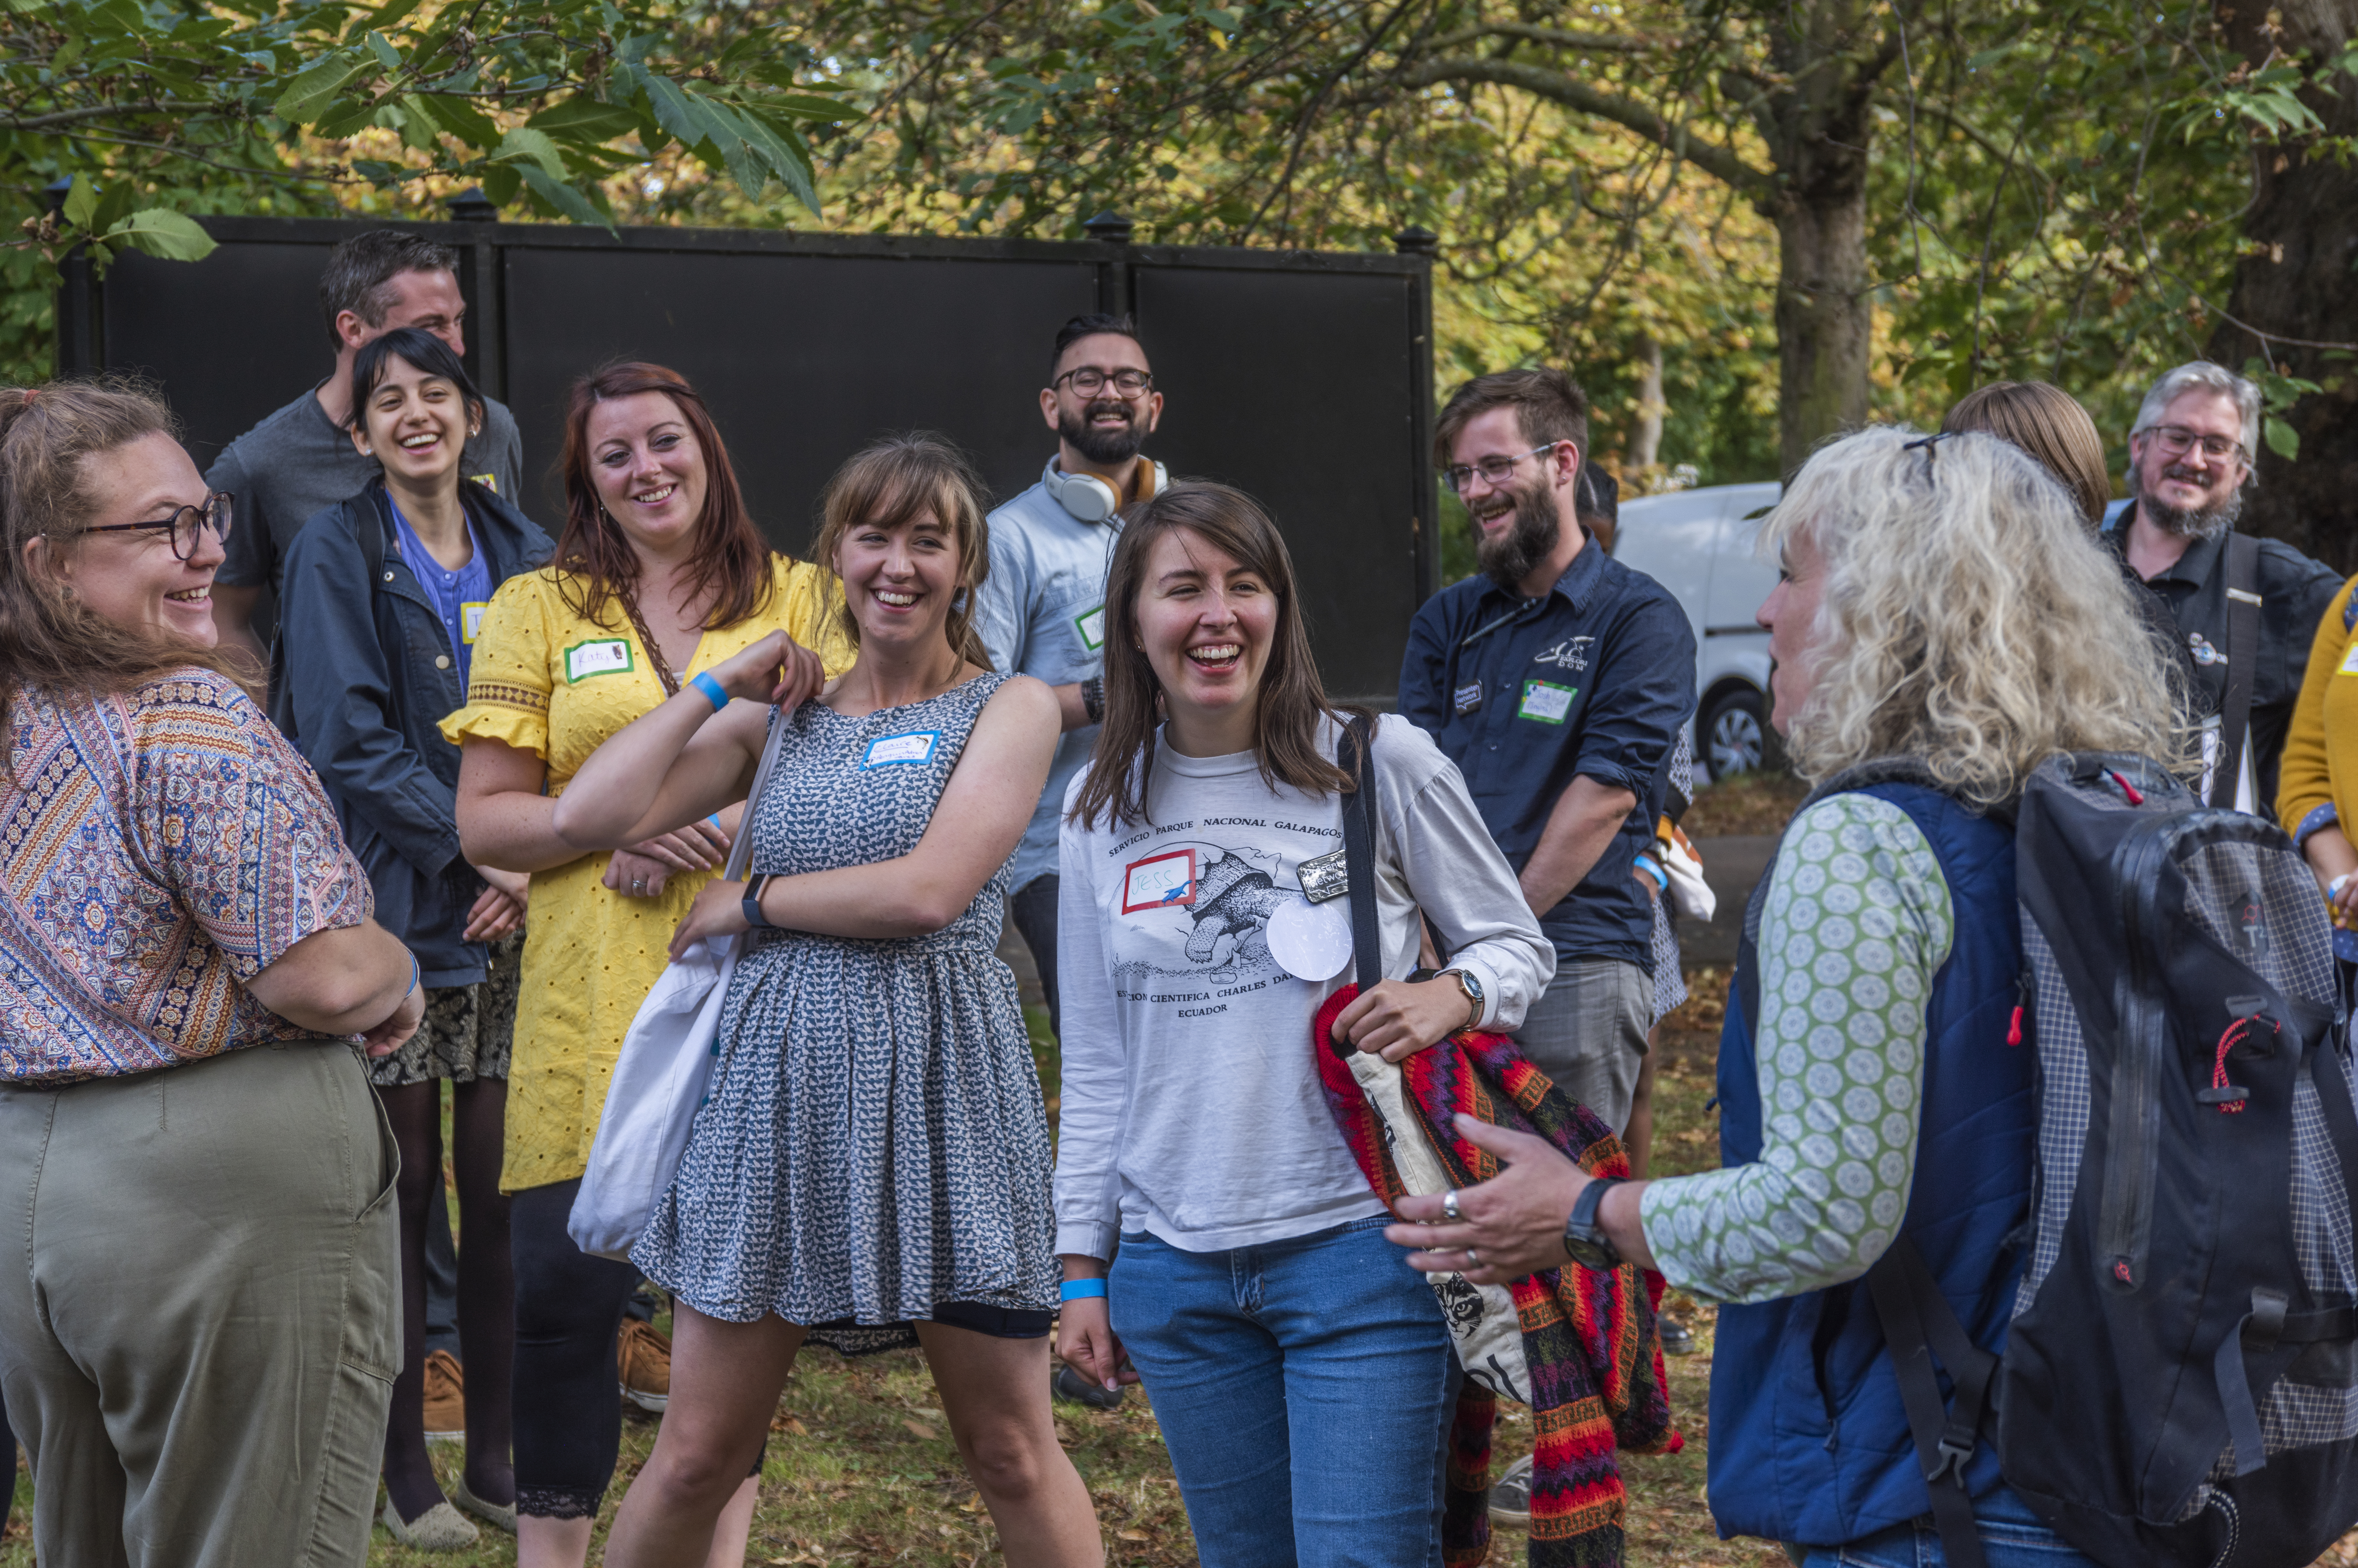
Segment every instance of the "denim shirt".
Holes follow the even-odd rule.
[[[1104,584],[1120,522],[1083,523],[1065,511],[1042,483],[1026,490],[989,514],[990,572],[978,595],[974,625],[997,671],[1033,676],[1053,687],[1082,681],[1102,673]],[[1088,725],[1060,735],[1044,793],[1012,860],[1010,886],[1016,890],[1059,869],[1060,816],[1068,784],[1091,755],[1098,728]]]
[[[1540,920],[1562,963],[1606,957],[1650,967],[1651,903],[1632,874],[1636,855],[1650,842],[1665,793],[1667,762],[1677,733],[1694,710],[1696,651],[1688,618],[1671,595],[1653,579],[1621,564],[1591,541],[1584,546],[1547,596],[1529,600],[1478,575],[1427,600],[1412,622],[1400,684],[1399,710],[1430,733],[1459,768],[1493,837],[1519,874],[1534,852],[1559,798],[1576,775],[1633,794],[1637,802],[1588,873]]]

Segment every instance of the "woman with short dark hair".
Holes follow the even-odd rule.
[[[200,1568],[359,1563],[366,1553],[388,1400],[399,1357],[394,1148],[355,1043],[382,1056],[415,1033],[425,1007],[417,963],[372,916],[371,887],[311,770],[222,666],[207,599],[236,502],[206,489],[159,400],[127,383],[0,391],[0,742],[10,763],[0,782],[0,1186],[13,1195],[12,1265],[0,1271],[0,1384],[34,1473],[33,1546],[44,1563],[169,1560]]]
[[[462,747],[457,819],[470,860],[531,875],[531,907],[510,1076],[503,1189],[510,1194],[516,1295],[515,1446],[520,1562],[527,1568],[579,1568],[618,1455],[621,1419],[616,1340],[638,1271],[580,1252],[566,1229],[624,1034],[665,965],[670,935],[724,859],[735,825],[735,807],[608,853],[586,852],[554,831],[556,804],[585,761],[606,740],[713,667],[778,633],[803,689],[851,662],[849,645],[827,623],[828,574],[771,551],[751,522],[721,437],[698,395],[678,373],[653,364],[611,364],[575,383],[568,406],[563,470],[568,514],[551,567],[510,579],[493,597],[476,643],[468,705],[444,720],[441,733]],[[741,1552],[754,1500],[749,1479],[725,1526]]]
[[[274,675],[282,727],[316,767],[376,892],[378,914],[418,955],[428,1000],[426,1025],[403,1049],[373,1064],[371,1075],[400,1144],[405,1355],[385,1442],[385,1527],[400,1542],[427,1550],[458,1550],[478,1533],[444,1497],[428,1463],[425,1427],[425,1241],[433,1195],[445,1169],[439,1081],[451,1081],[452,1159],[459,1205],[458,1325],[466,1374],[466,1459],[455,1502],[503,1530],[514,1528],[509,1389],[514,1319],[506,1200],[498,1184],[527,877],[466,862],[455,817],[460,751],[438,733],[438,720],[463,703],[476,632],[497,586],[546,560],[552,544],[540,528],[486,486],[462,477],[462,449],[481,424],[485,406],[456,354],[436,336],[399,328],[372,341],[355,356],[351,393],[354,447],[381,465],[379,477],[358,494],[311,519],[288,549]]]

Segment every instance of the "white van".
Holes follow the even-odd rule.
[[[1693,727],[1697,761],[1713,781],[1759,767],[1773,755],[1768,724],[1769,637],[1757,623],[1754,614],[1777,582],[1777,567],[1754,554],[1758,518],[1779,499],[1781,485],[1771,481],[1682,491],[1621,501],[1614,557],[1660,582],[1685,609],[1696,643],[1698,707]]]

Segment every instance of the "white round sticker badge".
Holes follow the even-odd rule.
[[[1292,976],[1312,982],[1325,981],[1339,973],[1353,958],[1353,938],[1347,900],[1336,899],[1314,904],[1297,895],[1273,911],[1265,930],[1271,955]]]

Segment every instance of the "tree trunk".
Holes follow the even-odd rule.
[[[2358,372],[2350,354],[2275,341],[2274,333],[2314,341],[2358,343],[2358,168],[2341,163],[2321,145],[2327,137],[2358,136],[2358,80],[2341,75],[2333,96],[2313,91],[2302,96],[2327,126],[2326,135],[2277,147],[2257,146],[2256,193],[2244,227],[2255,248],[2238,265],[2227,313],[2242,322],[2222,320],[2207,347],[2212,359],[2239,372],[2254,355],[2325,389],[2303,397],[2284,416],[2300,438],[2298,458],[2288,461],[2262,444],[2258,452],[2259,483],[2248,497],[2245,527],[2290,543],[2346,574],[2358,569]],[[2275,9],[2245,0],[2221,0],[2216,12],[2232,46],[2257,65],[2275,48],[2299,53],[2309,66],[2335,57],[2358,29],[2358,0],[2283,0]],[[2271,38],[2271,16],[2283,30]]]
[[[1780,7],[1769,20],[1770,53],[1786,81],[1768,96],[1758,119],[1779,178],[1780,190],[1766,210],[1779,232],[1780,264],[1775,318],[1779,347],[1781,461],[1790,474],[1824,437],[1863,423],[1868,414],[1872,311],[1866,241],[1866,190],[1878,78],[1897,61],[1897,44],[1880,33],[1880,8],[1857,0],[1818,0],[1804,7]]]
[[[1663,396],[1663,352],[1660,341],[1649,334],[1638,342],[1639,393],[1636,428],[1628,450],[1628,462],[1632,468],[1648,469],[1657,464],[1666,407]]]

